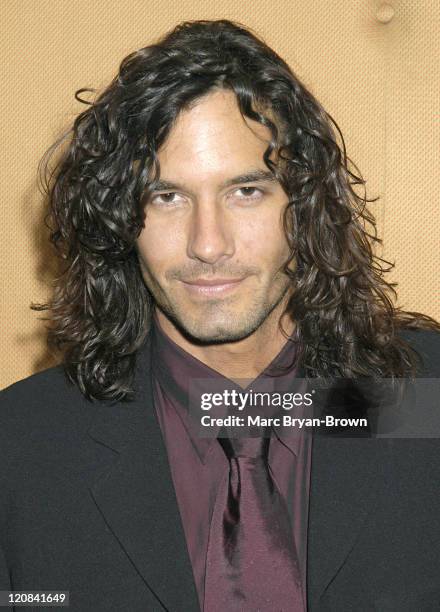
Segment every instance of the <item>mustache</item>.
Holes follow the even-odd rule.
[[[168,280],[191,281],[200,278],[208,279],[215,278],[240,278],[259,273],[259,268],[252,266],[229,266],[225,267],[205,266],[190,267],[186,267],[172,268],[166,272],[165,276]]]

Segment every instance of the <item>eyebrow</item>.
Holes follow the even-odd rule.
[[[278,182],[278,180],[272,172],[261,170],[253,170],[244,174],[236,176],[227,180],[222,183],[221,188],[226,188],[235,185],[247,183]],[[150,188],[151,191],[163,191],[170,190],[168,191],[180,190],[185,191],[185,188],[177,183],[159,179],[159,180],[153,183]]]

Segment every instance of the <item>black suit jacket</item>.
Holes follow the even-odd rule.
[[[164,443],[153,407],[147,342],[139,354],[136,377],[139,391],[135,402],[112,404],[86,401],[76,386],[68,384],[60,367],[51,368],[10,386],[0,394],[0,590],[69,590],[71,611],[194,612],[200,610]],[[340,439],[318,436],[313,440],[308,547],[308,605],[310,611],[421,612],[440,610],[440,509],[439,488],[440,448],[439,439]],[[408,332],[404,334],[420,352],[426,363],[420,377],[440,377],[440,334],[429,332]]]

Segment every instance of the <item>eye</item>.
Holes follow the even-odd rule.
[[[154,204],[161,205],[172,204],[176,204],[183,200],[182,196],[176,192],[163,192],[165,193],[153,194],[150,201]]]
[[[263,195],[263,191],[255,187],[250,186],[246,187],[242,187],[233,192],[234,198],[238,194],[238,199],[245,199],[252,200],[261,198]],[[241,192],[241,196],[240,194],[239,192]]]

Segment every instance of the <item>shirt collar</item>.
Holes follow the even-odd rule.
[[[198,426],[190,415],[189,408],[189,389],[191,379],[204,378],[212,378],[219,382],[224,381],[226,388],[234,388],[242,393],[244,389],[195,357],[174,342],[162,329],[156,314],[154,312],[151,332],[152,371],[163,392],[168,398],[176,410],[200,459],[204,463],[207,455],[216,437],[204,438],[198,434]],[[274,376],[268,376],[268,373],[279,366],[286,366],[292,363],[295,358],[297,351],[296,333],[294,332],[284,345],[278,354],[260,375],[252,381],[252,388],[259,384],[267,384],[268,380],[273,382],[272,391],[287,392],[291,390],[298,368],[296,362],[287,372]],[[289,435],[284,428],[274,427],[274,434],[293,454],[298,455],[300,440],[298,433]],[[219,428],[211,429],[212,434],[218,435]]]

